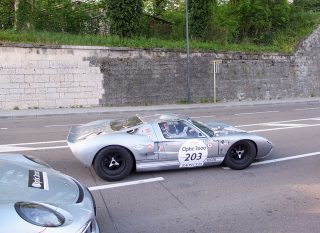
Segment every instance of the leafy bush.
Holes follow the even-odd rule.
[[[173,23],[172,28],[171,35],[170,33],[170,38],[178,40],[184,40],[186,37],[186,28],[185,7],[184,5],[176,9],[167,10],[162,17]]]
[[[212,15],[212,0],[193,0],[191,1],[190,2],[190,17],[189,15],[190,21],[190,33],[191,37],[198,38],[205,38],[208,32],[209,27],[209,23],[211,19]]]
[[[14,10],[14,0],[1,0],[0,5],[0,29],[8,29],[13,28],[14,24],[15,11]]]
[[[186,23],[185,0],[88,0],[84,1],[58,0],[20,0],[19,10],[15,12],[14,6],[15,0],[0,0],[0,40],[26,41],[40,43],[92,44],[113,46],[146,47],[185,48]],[[290,5],[287,0],[189,0],[189,25],[191,37],[190,45],[191,49],[209,50],[278,51],[293,52],[295,46],[301,38],[311,33],[320,24],[320,0],[296,0]],[[14,24],[24,38],[19,38],[19,34],[6,29],[13,29]],[[101,34],[106,36],[90,37],[93,34]],[[65,33],[67,38],[61,39],[61,33]],[[69,37],[70,33],[83,36]],[[50,34],[45,32],[59,32]],[[132,37],[130,40],[123,37]],[[28,29],[29,33],[23,34]]]
[[[32,5],[30,0],[20,0],[18,5],[18,9],[16,12],[16,21],[15,26],[18,31],[28,31],[32,29],[33,29],[33,5]]]
[[[314,11],[318,11],[319,13],[320,9],[320,1],[318,0],[294,0],[293,4],[297,7],[301,9],[302,8],[304,10]]]
[[[37,0],[35,7],[35,29],[43,31],[59,32],[80,33],[92,33],[94,34],[99,32],[100,22],[104,20],[104,16],[99,10],[101,6],[93,1],[89,1],[78,4],[73,3],[69,0],[57,0],[53,1],[49,0]]]
[[[107,0],[107,13],[110,25],[110,30],[111,34],[120,36],[121,37],[130,37],[139,34],[139,27],[141,23],[141,18],[142,14],[143,4],[142,0]]]

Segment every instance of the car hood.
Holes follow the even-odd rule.
[[[222,122],[221,122],[209,121],[211,122],[206,122],[206,125],[211,128],[214,132],[216,136],[227,135],[234,134],[247,133],[246,131],[239,129],[235,127]]]
[[[21,201],[33,201],[51,203],[73,203],[77,201],[81,190],[76,182],[71,178],[50,168],[39,166],[32,166],[23,163],[19,164],[15,162],[0,160],[0,202]]]

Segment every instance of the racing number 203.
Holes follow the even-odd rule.
[[[200,153],[191,153],[193,154],[186,153],[186,157],[187,156],[185,160],[185,161],[189,161],[200,160],[202,157],[202,153],[198,152]]]

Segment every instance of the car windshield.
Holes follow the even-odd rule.
[[[192,124],[194,125],[201,130],[206,133],[209,137],[213,137],[214,135],[214,131],[213,131],[208,127],[204,125],[203,124],[198,122],[194,120],[191,120]]]
[[[142,122],[139,117],[135,116],[124,119],[120,119],[114,120],[110,122],[110,127],[111,125],[112,130],[117,131],[119,131],[125,128],[129,128],[142,124]]]

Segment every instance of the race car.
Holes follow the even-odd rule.
[[[99,233],[100,231],[95,216],[95,207],[94,200],[90,192],[76,180],[55,170],[42,161],[30,156],[19,154],[0,154],[0,217],[1,232],[9,233],[34,233],[38,232],[49,233]]]
[[[133,170],[138,171],[148,171],[212,166],[224,163],[232,169],[245,169],[256,159],[262,158],[268,155],[273,148],[273,144],[265,138],[244,131],[223,123],[213,122],[201,123],[190,118],[172,114],[155,114],[150,116],[133,116],[125,119],[105,120],[94,121],[83,125],[72,126],[67,139],[69,147],[78,160],[88,167],[92,166],[97,174],[103,179],[110,181],[115,181],[120,180],[129,175]]]

